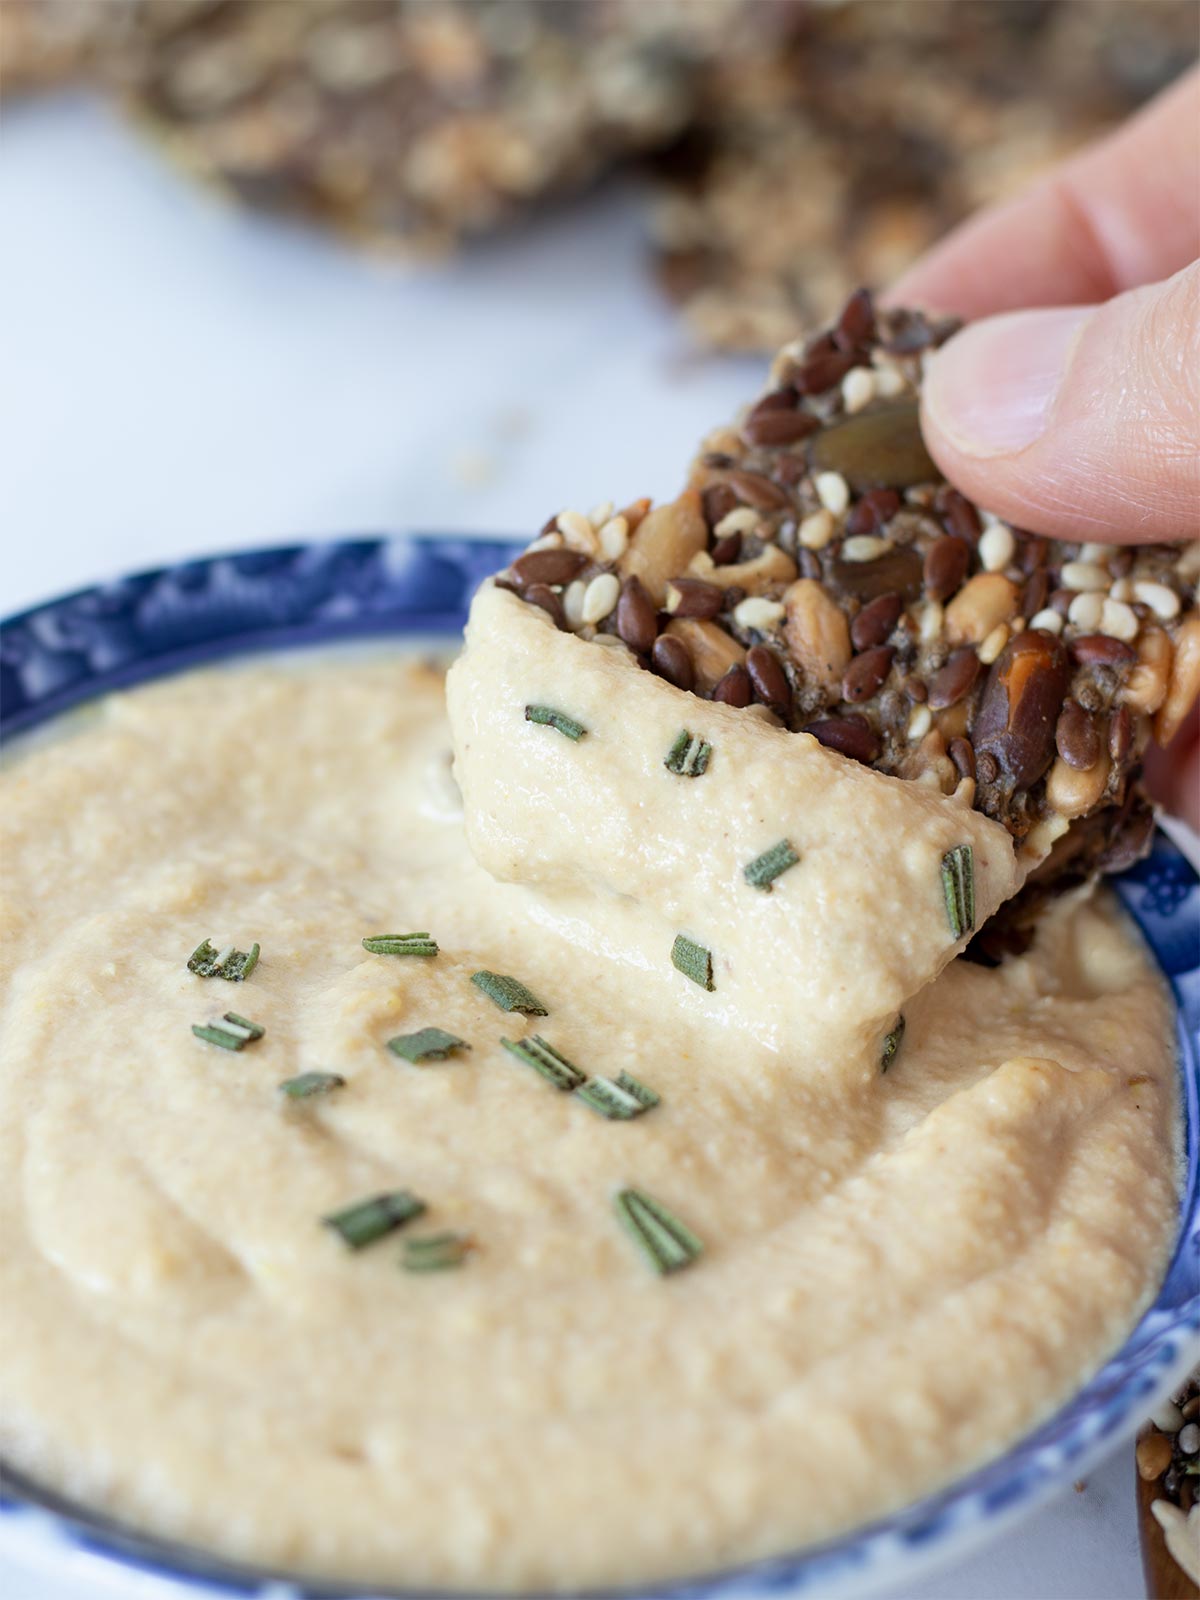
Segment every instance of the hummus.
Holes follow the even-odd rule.
[[[199,674],[112,698],[73,738],[31,751],[3,777],[3,1076],[0,1082],[0,1450],[20,1470],[141,1527],[248,1561],[352,1580],[471,1588],[619,1584],[708,1569],[823,1538],[948,1482],[1046,1415],[1120,1340],[1159,1282],[1176,1220],[1176,1079],[1169,1000],[1137,940],[1103,892],[1060,899],[1028,954],[992,971],[958,960],[937,898],[912,906],[952,801],[918,812],[891,881],[880,875],[875,799],[846,789],[835,880],[849,907],[834,964],[796,979],[802,1004],[772,999],[787,971],[730,993],[752,936],[730,922],[700,926],[705,884],[654,910],[653,851],[622,865],[633,826],[651,843],[677,838],[683,779],[602,834],[603,791],[571,787],[579,861],[598,861],[595,918],[585,921],[562,818],[547,815],[543,881],[500,882],[470,857],[449,776],[440,673],[394,660],[354,660],[291,671],[257,666]],[[591,1074],[634,1073],[662,1102],[631,1122],[608,1122],[507,1054],[498,1040],[537,1032]],[[659,1279],[615,1222],[612,1196],[626,1184],[644,1189],[681,1218],[706,1247],[690,1270]],[[369,1194],[401,1187],[428,1202],[422,1222],[354,1254],[318,1219]],[[404,1273],[401,1243],[420,1228],[467,1232],[478,1247],[457,1272]],[[659,913],[715,949],[718,987],[709,994],[662,959]],[[245,984],[193,977],[184,964],[202,938],[263,952]],[[520,978],[547,1006],[544,1019],[503,1014],[469,979],[480,967]],[[432,1025],[471,1044],[447,1060],[412,1067],[384,1049],[389,1037]],[[500,850],[525,783],[515,737],[554,729],[508,726],[510,798],[475,794],[479,829],[490,806]],[[815,873],[829,873],[824,798],[784,772],[779,785],[811,812],[813,833],[796,842]],[[197,1040],[190,1030],[230,1009],[264,1026],[265,1037],[236,1054]],[[428,928],[442,951],[432,960],[367,954],[364,935]],[[1009,889],[981,818],[963,811],[980,859],[980,913]],[[308,1070],[337,1071],[346,1085],[317,1099],[289,1103],[277,1084]],[[856,931],[875,954],[902,945],[879,984],[859,970],[830,993],[835,967],[853,968]],[[907,1033],[886,1074],[879,1072],[877,1031],[903,1001]],[[673,732],[631,700],[623,715],[631,744]],[[785,879],[762,903],[802,946]]]

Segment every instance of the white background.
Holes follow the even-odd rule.
[[[636,209],[614,188],[438,271],[385,269],[298,230],[248,219],[188,188],[100,107],[79,97],[4,109],[0,129],[0,613],[125,570],[198,553],[310,535],[412,530],[529,534],[560,507],[674,492],[697,438],[755,389],[763,363],[698,356],[649,279]],[[1143,1593],[1137,1550],[1131,1449],[1127,1445],[1102,1470],[972,1558],[896,1594],[895,1600],[1129,1600]],[[92,1600],[97,1595],[150,1596],[152,1588],[37,1578],[0,1545],[0,1594],[7,1600]],[[889,1471],[890,1440],[879,1437],[879,1472]]]

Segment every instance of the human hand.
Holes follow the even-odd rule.
[[[976,319],[933,358],[925,378],[922,423],[927,447],[947,476],[971,498],[1021,527],[1055,537],[1134,543],[1196,538],[1200,531],[1200,75],[1193,71],[1121,128],[1070,160],[1018,198],[969,220],[903,276],[888,298]],[[1191,717],[1169,750],[1148,752],[1147,773],[1155,796],[1195,823],[1200,812],[1200,724]]]

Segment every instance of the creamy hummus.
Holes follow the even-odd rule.
[[[14,1465],[104,1510],[228,1556],[321,1574],[424,1586],[611,1584],[710,1568],[805,1543],[909,1501],[999,1450],[1069,1393],[1117,1343],[1158,1283],[1174,1229],[1176,1089],[1168,999],[1135,937],[1103,893],[1058,902],[1029,954],[995,970],[944,960],[953,952],[936,900],[879,940],[873,925],[878,814],[843,805],[837,879],[877,950],[903,933],[905,950],[872,1000],[870,986],[821,1002],[810,1037],[803,1004],[742,1029],[664,959],[634,878],[603,883],[598,931],[586,932],[574,894],[497,881],[469,856],[448,765],[439,673],[389,660],[195,675],[113,698],[72,739],[30,752],[3,779],[3,1077],[0,1081],[0,1449]],[[457,1229],[475,1238],[461,1270],[422,1276],[400,1270],[402,1239],[418,1225],[353,1254],[319,1217],[381,1189],[409,1188],[428,1201],[427,1229]],[[630,1123],[596,1117],[498,1045],[537,1031],[589,1072],[638,1076],[662,1104]],[[689,1270],[657,1278],[615,1222],[612,1196],[635,1184],[666,1204],[705,1242]],[[184,964],[205,936],[263,952],[245,984],[199,979]],[[393,1034],[440,1025],[472,1046],[443,1062],[411,1067],[384,1049]],[[524,981],[549,1016],[503,1014],[469,981],[485,967]],[[237,1054],[197,1041],[190,1026],[236,1010],[266,1035]],[[434,959],[367,955],[363,935],[429,928],[442,952]],[[875,1025],[902,998],[908,1031],[886,1075],[879,1073]],[[638,824],[648,840],[675,837],[678,788],[643,804]],[[344,1088],[289,1104],[279,1082],[304,1070],[336,1070]],[[943,809],[903,842],[916,881],[938,855]],[[871,1011],[871,1035],[851,1060],[830,1052],[856,1004]],[[576,788],[581,861],[600,820]],[[749,1016],[773,991],[765,981],[736,1002]],[[625,708],[630,739],[664,733]],[[766,908],[786,919],[786,880]]]

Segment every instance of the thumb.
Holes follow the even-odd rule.
[[[1200,523],[1200,262],[1168,280],[1124,293],[1101,306],[1022,311],[987,318],[960,331],[931,361],[925,378],[922,425],[929,451],[952,482],[974,500],[1018,526],[1059,538],[1144,542],[1195,537]]]

